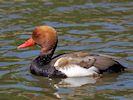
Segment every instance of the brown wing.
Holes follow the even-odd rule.
[[[91,54],[84,52],[73,52],[75,53],[64,54],[60,56],[56,57],[55,58],[53,64],[54,66],[55,62],[59,61],[58,62],[58,66],[57,64],[56,68],[60,68],[61,66],[63,68],[70,64],[74,64],[79,65],[82,67],[87,68],[91,68],[89,67],[94,66],[96,67],[100,70],[106,70],[110,67],[117,64],[119,65],[119,63],[114,60],[111,56],[105,55],[101,56],[103,55]]]
[[[90,56],[91,57],[87,56],[87,57],[82,58],[84,57],[80,58],[82,57],[62,57],[57,60],[56,61],[54,65],[56,68],[64,68],[68,66],[69,65],[78,65],[82,67],[88,68],[94,65],[95,61],[95,59],[94,58]]]
[[[66,65],[73,64],[79,65],[83,67],[87,67],[86,68],[90,67],[94,64],[95,60],[93,57],[89,56],[89,54],[88,53],[80,52],[75,52],[73,53],[65,54],[54,57],[51,63],[51,65],[55,66],[53,65],[57,62],[58,62],[58,66],[56,67],[66,67]]]
[[[94,56],[95,60],[96,58],[96,63],[95,61],[94,66],[100,69],[101,70],[105,70],[116,63],[116,61],[111,58],[106,57],[102,56]]]

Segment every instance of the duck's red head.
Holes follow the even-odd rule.
[[[40,45],[42,49],[41,50],[42,53],[46,53],[50,51],[52,51],[53,48],[55,48],[57,41],[57,33],[54,28],[53,28],[49,26],[40,26],[36,27],[32,34],[32,38],[28,39],[26,42],[19,46],[17,47],[20,48],[24,48],[35,45],[36,44]]]

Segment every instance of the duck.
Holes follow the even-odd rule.
[[[41,76],[52,78],[59,78],[78,77],[97,77],[103,75],[103,73],[109,73],[113,72],[118,73],[124,71],[126,68],[117,61],[112,57],[108,55],[104,55],[92,53],[77,51],[78,52],[65,53],[54,56],[53,57],[58,41],[58,36],[57,32],[53,27],[45,25],[41,25],[43,26],[38,26],[34,29],[32,33],[32,37],[30,38],[25,42],[19,46],[18,47],[19,49],[28,47],[36,45],[38,45],[42,48],[41,49],[39,56],[34,59],[33,60],[30,66],[30,71],[31,73],[36,75]]]

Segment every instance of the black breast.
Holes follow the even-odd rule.
[[[66,75],[59,71],[55,69],[56,68],[52,66],[51,67],[50,62],[46,62],[39,57],[41,56],[37,57],[38,58],[34,59],[30,67],[30,70],[32,74],[39,75],[39,76],[52,77],[50,78],[57,77],[66,78]]]

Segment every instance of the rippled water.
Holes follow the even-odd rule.
[[[36,57],[39,53],[39,47],[33,47],[21,50],[16,50],[17,46],[24,42],[28,38],[31,36],[31,32],[36,26],[41,25],[49,25],[54,27],[58,31],[59,37],[59,43],[54,55],[66,52],[75,51],[85,51],[103,54],[107,54],[118,57],[118,61],[127,67],[132,68],[133,66],[133,14],[133,0],[39,0],[35,1],[31,0],[0,0],[0,52],[0,100],[54,100],[58,99],[65,100],[126,100],[133,100],[133,71],[129,72],[125,72],[120,74],[112,74],[105,76],[101,79],[96,80],[96,79],[86,77],[82,78],[53,79],[49,79],[44,77],[34,76],[29,71],[29,66],[32,59]]]

